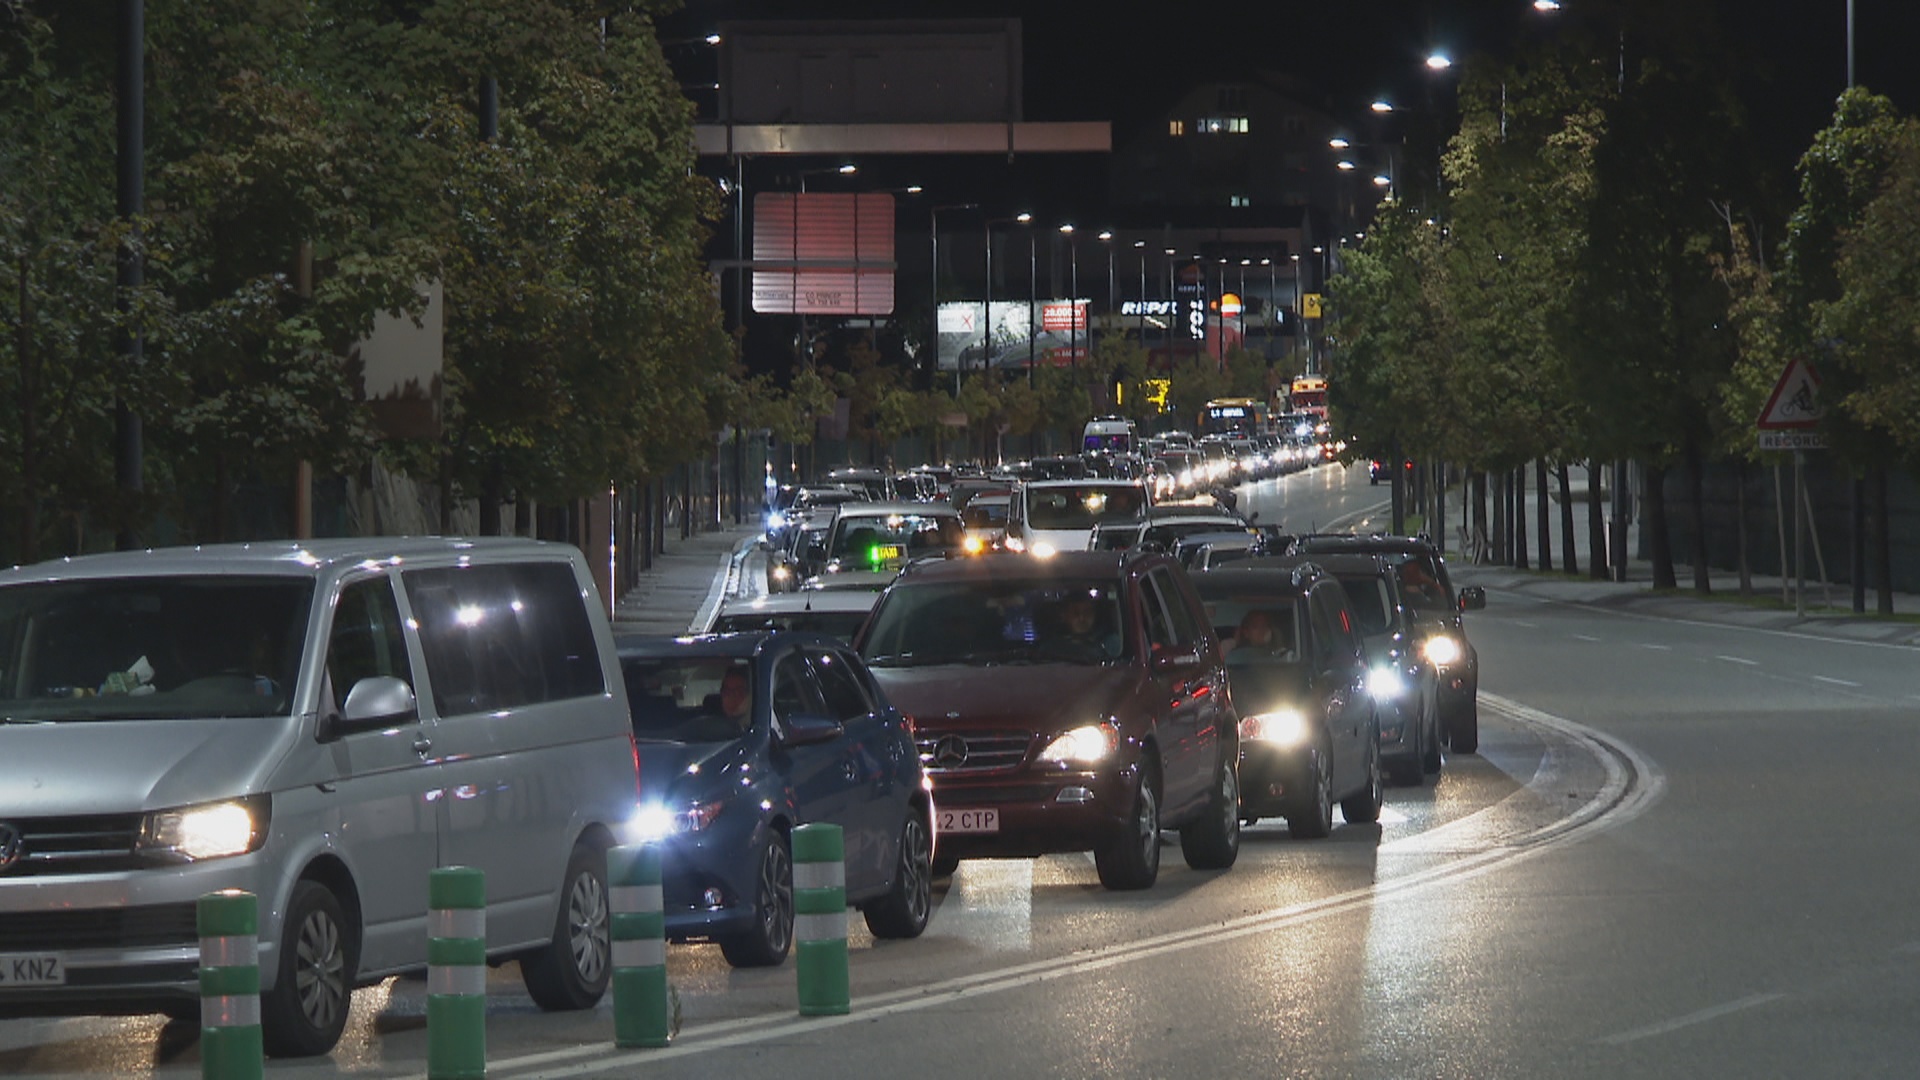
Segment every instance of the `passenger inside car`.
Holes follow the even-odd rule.
[[[1291,661],[1296,659],[1292,619],[1284,613],[1274,613],[1264,609],[1251,609],[1243,617],[1228,644],[1229,648],[1228,661],[1229,665],[1268,661]]]

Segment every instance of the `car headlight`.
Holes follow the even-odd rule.
[[[1297,708],[1282,708],[1246,716],[1240,722],[1241,740],[1265,742],[1281,746],[1299,746],[1307,741],[1310,730],[1306,714]]]
[[[1003,546],[1008,550],[1015,553],[1024,553],[1027,549],[1027,545],[1020,537],[1014,536],[1008,536],[1004,539]]]
[[[1030,554],[1041,559],[1049,558],[1058,553],[1054,545],[1044,541],[1040,541],[1031,545]]]
[[[1039,755],[1040,761],[1084,765],[1095,764],[1106,759],[1118,749],[1120,743],[1118,727],[1110,722],[1080,726],[1055,738]]]
[[[1367,688],[1371,697],[1378,701],[1391,700],[1404,694],[1407,688],[1405,679],[1399,671],[1389,666],[1381,666],[1370,670],[1367,677]]]
[[[627,832],[631,841],[635,843],[658,842],[674,836],[704,830],[717,818],[725,803],[716,800],[681,808],[675,808],[655,803],[643,805],[628,822]]]
[[[1445,667],[1458,661],[1463,654],[1458,642],[1449,635],[1437,635],[1427,639],[1422,646],[1422,654],[1431,663],[1438,667]]]
[[[963,550],[968,554],[974,555],[981,554],[985,549],[985,542],[979,536],[967,536],[963,543]]]
[[[767,528],[769,531],[781,529],[785,527],[787,523],[787,519],[785,515],[777,510],[768,515],[767,520]]]
[[[137,854],[168,861],[189,862],[241,854],[258,849],[265,841],[270,814],[270,801],[265,795],[198,805],[148,813],[142,820],[135,844]]]

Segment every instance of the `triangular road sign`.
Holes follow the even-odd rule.
[[[1818,402],[1819,378],[1805,359],[1794,359],[1789,362],[1773,389],[1756,423],[1761,430],[1790,430],[1816,427],[1825,411]]]

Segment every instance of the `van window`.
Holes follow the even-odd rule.
[[[437,714],[447,716],[504,709],[605,693],[606,685],[595,640],[576,579],[567,564],[535,562],[509,565],[482,565],[405,571],[402,578],[419,630]]]
[[[386,576],[348,584],[342,591],[336,609],[328,646],[326,668],[334,707],[341,710],[354,684],[365,678],[387,675],[415,685],[393,592]]]

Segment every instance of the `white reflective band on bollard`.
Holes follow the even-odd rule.
[[[231,936],[200,938],[198,944],[201,967],[236,967],[253,966],[257,963],[258,947],[256,935],[237,935]]]
[[[442,995],[447,994],[484,996],[486,989],[487,966],[483,965],[435,965],[429,967],[427,985],[429,995]]]
[[[612,942],[612,964],[616,969],[664,966],[666,959],[666,949],[664,939],[626,941],[616,940]]]
[[[609,890],[609,904],[612,911],[622,913],[643,913],[663,910],[663,892],[660,884],[633,886],[612,886]]]
[[[794,919],[795,941],[844,940],[848,934],[848,921],[846,911],[842,910],[831,914],[797,914]]]
[[[232,996],[200,997],[202,1028],[222,1028],[255,1026],[260,1023],[260,1001],[257,995]]]
[[[442,908],[429,910],[429,938],[452,938],[485,939],[485,910],[481,908]]]
[[[845,888],[845,871],[844,862],[796,862],[792,866],[793,889]]]

